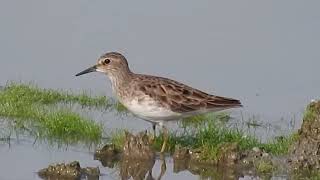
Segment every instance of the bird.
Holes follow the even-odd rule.
[[[184,119],[191,116],[233,108],[243,107],[240,100],[221,96],[212,95],[192,87],[168,78],[150,75],[134,73],[129,67],[128,61],[125,56],[118,52],[107,52],[98,58],[98,60],[96,64],[76,74],[78,76],[93,72],[99,72],[108,76],[111,82],[112,90],[119,102],[125,106],[129,111],[139,118],[152,123],[154,129],[156,124],[163,128],[163,141],[160,152],[164,154],[168,138],[167,122]]]

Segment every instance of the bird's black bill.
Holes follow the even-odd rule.
[[[75,75],[78,76],[89,73],[94,72],[96,72],[96,68],[97,70],[96,66],[92,66],[94,67],[91,67]]]

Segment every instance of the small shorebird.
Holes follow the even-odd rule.
[[[114,92],[118,99],[127,109],[140,118],[153,123],[153,128],[155,124],[162,126],[163,130],[164,141],[162,145],[161,152],[163,153],[166,147],[168,136],[168,131],[165,126],[166,121],[178,120],[190,116],[232,108],[240,107],[242,106],[239,100],[219,96],[211,95],[196,89],[173,80],[161,77],[133,73],[129,68],[128,62],[122,54],[115,52],[110,52],[101,56],[98,60],[97,64],[75,75],[78,76],[92,72],[101,72],[107,75],[111,80],[113,92]]]

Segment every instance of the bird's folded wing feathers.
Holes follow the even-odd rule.
[[[156,77],[150,78],[140,80],[147,82],[143,83],[139,83],[140,87],[137,87],[144,92],[152,98],[158,101],[168,108],[175,112],[185,113],[202,110],[227,109],[229,108],[240,107],[242,106],[239,100],[234,99],[225,97],[211,95],[178,82],[166,78]]]

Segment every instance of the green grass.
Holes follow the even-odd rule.
[[[319,114],[320,114],[319,109],[320,109],[319,105],[320,107],[319,103],[312,103],[306,108],[306,112],[305,110],[303,120],[306,121],[313,121],[318,118]]]
[[[261,143],[260,146],[262,148],[266,151],[273,154],[274,155],[284,155],[288,153],[290,147],[294,142],[298,140],[298,136],[299,137],[297,132],[294,133],[288,136],[283,136],[276,138],[268,143]]]
[[[227,143],[238,143],[240,150],[252,149],[252,148],[260,145],[260,142],[256,139],[250,136],[246,136],[240,131],[229,129],[222,126],[218,126],[213,122],[209,122],[205,126],[199,127],[197,132],[191,133],[187,133],[180,136],[175,134],[171,134],[169,140],[168,147],[168,151],[172,152],[177,144],[178,145],[191,148],[201,152],[200,160],[211,160],[216,161],[219,154],[220,148]],[[155,146],[159,151],[162,142],[162,138],[160,135],[156,140]]]
[[[212,114],[192,117],[187,119],[188,122],[183,122],[185,123],[180,125],[186,130],[181,133],[177,132],[171,132],[168,139],[167,152],[173,153],[176,146],[185,147],[201,152],[201,160],[211,160],[216,161],[219,156],[220,149],[225,145],[229,143],[236,143],[241,151],[250,150],[255,147],[262,149],[271,154],[276,155],[283,155],[288,153],[288,150],[291,145],[297,138],[297,134],[293,134],[287,137],[280,137],[273,140],[267,143],[262,143],[256,138],[252,136],[246,134],[240,130],[227,128],[222,122],[226,122],[225,121],[230,118],[225,113],[219,114],[221,115],[217,114]],[[156,150],[160,151],[163,142],[163,138],[162,133],[156,137],[153,145]],[[118,147],[122,147],[122,144],[124,136],[119,136],[119,132],[113,139],[112,143],[116,143]]]
[[[32,85],[25,84],[9,83],[0,91],[0,115],[3,119],[10,120],[10,123],[14,129],[26,130],[31,134],[39,138],[43,138],[55,140],[61,140],[65,142],[74,142],[79,141],[96,142],[100,140],[103,131],[101,125],[89,119],[85,118],[65,107],[61,107],[58,103],[75,103],[89,107],[108,107],[110,104],[105,97],[91,97],[86,94],[74,95],[69,93],[56,90],[52,90],[42,89]]]
[[[114,146],[115,144],[115,148],[119,150],[121,150],[122,149],[125,142],[125,131],[122,130],[118,130],[113,132],[110,134],[110,141]]]
[[[37,103],[43,105],[55,104],[60,103],[77,103],[83,106],[94,107],[108,107],[112,105],[105,96],[98,96],[92,97],[85,93],[80,94],[76,95],[63,91],[47,89],[43,89],[31,84],[26,84],[8,83],[1,92],[1,99],[4,99],[0,102],[6,101],[9,102],[34,104]]]

